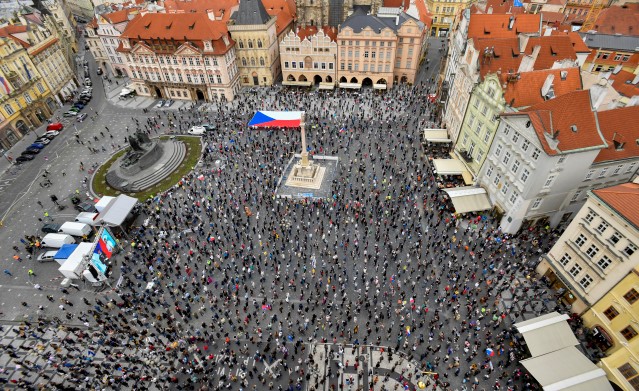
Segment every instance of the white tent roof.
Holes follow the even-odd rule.
[[[100,198],[100,199],[95,205],[95,207],[98,212],[102,212],[116,197],[110,196],[104,196]]]
[[[99,217],[99,220],[102,224],[112,226],[118,226],[122,224],[133,208],[134,208],[138,201],[137,199],[124,195],[119,195],[103,210]]]
[[[572,391],[612,391],[612,388],[606,377],[604,370],[599,368],[584,356],[575,346],[565,348],[546,354],[521,361],[522,364],[542,386],[545,391],[557,391],[561,390]]]
[[[460,175],[467,170],[463,163],[457,159],[433,159],[433,164],[438,175]]]
[[[424,139],[429,142],[440,143],[449,143],[453,141],[449,139],[448,132],[444,129],[424,129]]]
[[[487,210],[492,207],[489,198],[485,189],[472,186],[467,186],[465,187],[459,187],[444,189],[443,190],[448,193],[455,208],[456,213],[463,213]]]
[[[529,350],[533,357],[542,355],[568,347],[572,347],[578,345],[579,341],[575,338],[574,334],[566,321],[569,317],[563,313],[563,315],[556,312],[552,312],[514,325],[524,338]]]

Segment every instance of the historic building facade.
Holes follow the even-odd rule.
[[[133,20],[122,34],[122,43],[118,51],[125,59],[130,72],[129,76],[135,89],[139,95],[156,97],[162,99],[214,100],[219,99],[232,100],[240,87],[234,40],[230,38],[225,22],[210,20],[205,13],[191,13],[187,14],[146,14]]]
[[[280,54],[284,85],[297,85],[302,86],[316,84],[323,86],[334,86],[336,79],[336,61],[337,53],[336,30],[329,27],[318,29],[314,27],[301,28],[296,31],[291,31],[280,41]]]
[[[301,27],[314,26],[324,26],[337,27],[353,13],[356,7],[361,7],[365,8],[372,14],[376,14],[383,5],[383,0],[296,0],[297,15],[298,17],[297,22]]]
[[[423,23],[403,12],[398,12],[394,15],[387,14],[381,15],[368,15],[361,13],[354,14],[343,23],[337,37],[338,44],[337,69],[337,74],[339,85],[345,88],[358,88],[364,85],[371,85],[376,88],[389,88],[398,83],[413,83],[421,56],[422,44],[425,37],[425,27]]]

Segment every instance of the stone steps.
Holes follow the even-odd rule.
[[[161,168],[151,175],[130,184],[130,191],[136,192],[143,190],[156,184],[171,174],[183,161],[186,154],[186,145],[178,141],[172,140],[169,142],[173,143],[173,153],[167,161]]]

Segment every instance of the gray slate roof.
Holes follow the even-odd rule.
[[[585,38],[585,44],[590,48],[615,49],[624,51],[639,52],[639,37],[633,36],[615,35],[609,34],[587,33],[582,33],[581,36]]]
[[[267,12],[261,0],[241,0],[239,6],[238,10],[234,13],[232,17],[237,25],[262,25],[267,23],[271,17]]]
[[[384,28],[389,28],[396,32],[408,20],[416,21],[418,25],[423,26],[422,22],[403,12],[398,13],[399,19],[396,25],[396,17],[380,17],[373,15],[367,15],[360,12],[355,12],[341,24],[341,28],[349,27],[356,33],[361,32],[364,28],[369,27],[378,32]]]

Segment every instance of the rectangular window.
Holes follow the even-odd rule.
[[[504,156],[502,160],[503,164],[506,165],[508,164],[511,158],[511,153],[507,151]]]
[[[527,169],[523,169],[523,171],[521,177],[520,176],[521,181],[525,183],[527,180],[530,174],[529,170]]]
[[[505,182],[503,186],[502,185],[501,193],[505,195],[508,193],[509,187],[509,183]]]
[[[610,265],[612,262],[608,256],[604,255],[603,255],[601,259],[597,262],[598,267],[603,270],[607,269]]]
[[[489,165],[487,170],[486,173],[487,178],[490,178],[492,175],[494,168],[492,165]]]
[[[287,60],[284,64],[284,68],[287,69],[289,68],[289,63]]]
[[[639,390],[639,376],[638,372],[634,369],[630,363],[623,364],[621,367],[617,368],[633,388],[635,390]]]
[[[513,134],[512,138],[512,142],[515,144],[517,143],[519,139],[519,135],[518,132],[515,131]]]
[[[563,266],[565,267],[571,260],[571,256],[569,254],[565,253],[562,257],[562,258],[559,259],[559,263]]]
[[[585,178],[585,180],[590,180],[594,174],[595,170],[589,170]]]
[[[623,167],[623,165],[618,165],[613,172],[613,175],[616,175],[620,173]]]
[[[218,84],[222,84],[222,79],[220,75],[216,75],[217,81]]]
[[[520,161],[516,160],[513,163],[512,168],[511,166],[511,171],[516,174],[520,166]]]
[[[296,62],[292,62],[291,64],[293,69],[296,69],[297,68],[297,64]]]
[[[587,274],[580,280],[579,284],[580,284],[582,288],[586,289],[593,281],[593,278]]]
[[[550,175],[547,179],[543,186],[544,188],[548,188],[551,187],[554,182],[555,178],[556,180],[556,175]]]
[[[608,168],[603,168],[598,176],[598,178],[602,178],[606,175]]]
[[[569,271],[569,272],[571,275],[571,276],[575,277],[583,270],[581,266],[579,264],[575,264]]]
[[[575,202],[576,201],[580,198],[582,192],[583,191],[579,190],[575,192],[571,198],[571,202]]]
[[[304,69],[304,62],[300,61],[301,62],[298,62],[299,69]]]
[[[541,205],[543,201],[543,199],[541,198],[536,198],[531,207],[531,210],[535,210],[539,208]]]
[[[576,247],[581,247],[586,243],[587,239],[583,234],[580,234],[575,241],[575,244],[578,246]]]
[[[603,310],[603,314],[610,320],[614,319],[615,317],[619,315],[619,313],[614,306],[611,306],[604,311]]]
[[[602,221],[601,222],[597,228],[595,229],[601,234],[603,234],[609,226],[608,222]]]
[[[534,151],[533,151],[531,156],[533,160],[537,160],[539,158],[541,151],[538,149],[536,147]]]
[[[592,223],[593,219],[597,216],[599,216],[596,213],[591,210],[590,210],[588,214],[585,216],[585,220],[589,223]]]
[[[616,231],[610,236],[609,240],[614,244],[617,244],[621,239],[621,235]]]
[[[512,192],[514,193],[510,196],[509,200],[511,204],[515,204],[517,200],[517,196],[516,192]]]
[[[483,141],[486,143],[488,143],[492,134],[489,129],[488,128],[484,136]]]
[[[587,249],[586,254],[591,259],[595,257],[599,251],[599,248],[595,245],[593,244]]]
[[[501,180],[502,176],[502,175],[498,173],[499,174],[496,174],[494,181],[493,179],[493,184],[496,186],[498,186]]]
[[[633,254],[637,251],[637,247],[632,243],[630,243],[624,248],[623,252],[628,256],[630,256]]]
[[[632,288],[623,296],[630,304],[634,304],[638,299],[639,301],[639,292],[638,292],[633,288]]]
[[[501,154],[503,147],[501,144],[498,144],[495,150],[495,156],[498,156],[498,158]]]
[[[624,338],[629,341],[633,339],[637,334],[636,330],[631,326],[630,325],[620,331]]]
[[[528,150],[530,146],[530,142],[528,140],[524,140],[522,144],[522,147],[521,147],[523,151],[527,151]]]
[[[4,109],[7,114],[7,115],[11,115],[15,112],[11,105],[9,104],[5,104],[4,107]]]
[[[626,169],[625,173],[629,173],[633,171],[635,166],[636,166],[636,163],[633,163]]]

